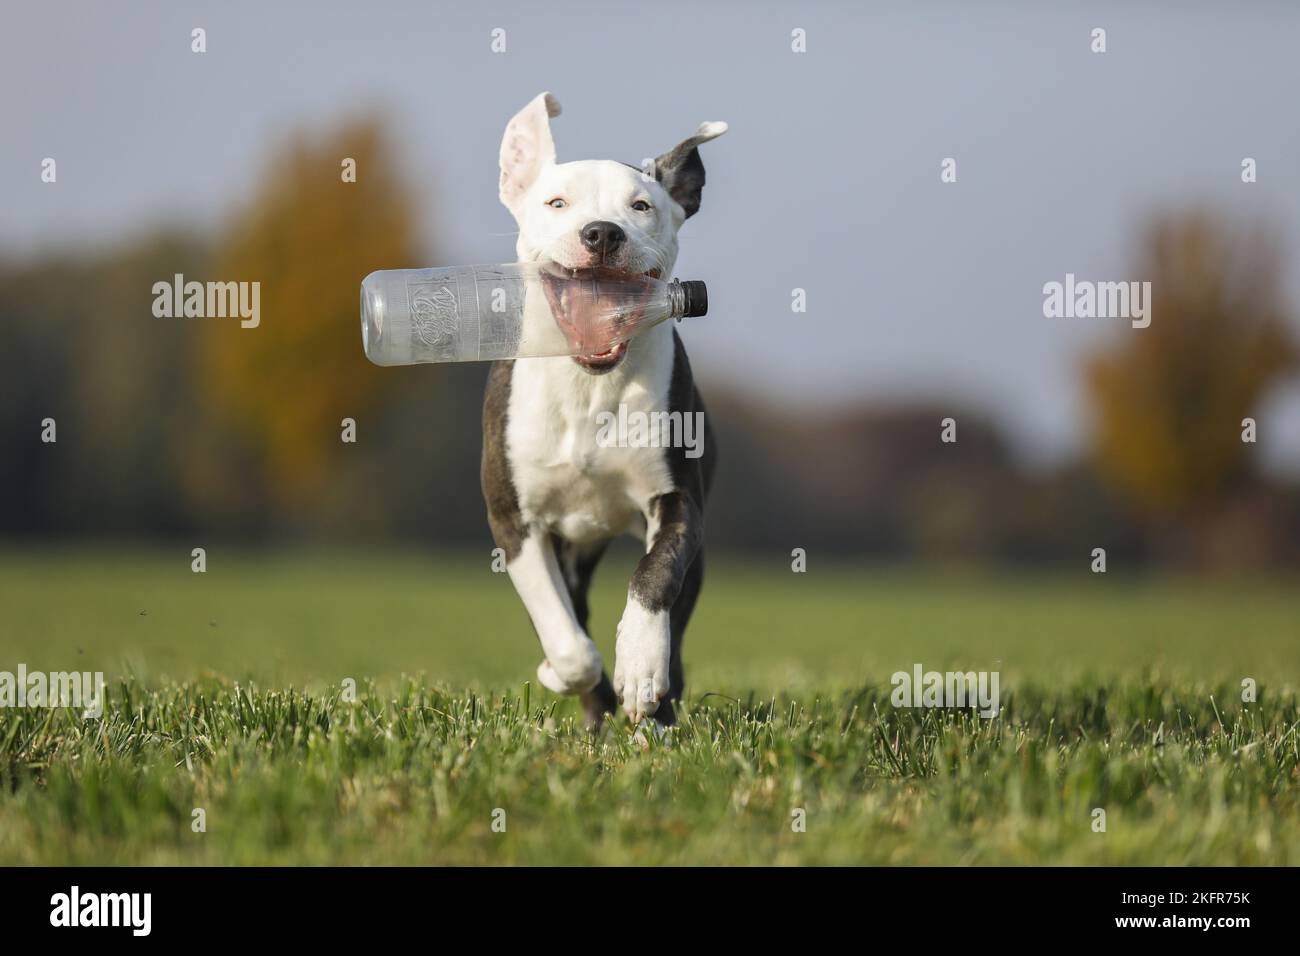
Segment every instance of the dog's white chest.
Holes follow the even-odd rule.
[[[602,413],[625,414],[666,410],[671,369],[671,351],[667,362],[647,362],[632,375],[589,376],[567,359],[516,361],[513,371],[507,423],[507,448],[522,519],[576,542],[604,540],[626,531],[644,533],[643,517],[651,499],[672,489],[671,475],[663,448],[621,446],[601,432]]]

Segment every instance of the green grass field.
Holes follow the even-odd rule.
[[[1210,582],[1141,578],[1113,568],[1108,576],[945,575],[818,564],[797,576],[779,558],[768,567],[714,562],[687,644],[687,697],[680,728],[666,741],[637,741],[620,720],[594,738],[581,728],[575,703],[540,690],[532,676],[541,654],[509,582],[481,558],[437,561],[420,554],[254,556],[209,549],[207,574],[191,574],[188,552],[0,551],[0,670],[104,670],[110,697],[103,721],[86,721],[71,710],[0,709],[0,864],[469,864],[476,863],[945,864],[1300,864],[1300,588],[1295,580]],[[892,708],[889,675],[919,663],[929,670],[998,670],[1003,715],[984,721],[964,712]],[[608,665],[632,556],[615,554],[598,575],[592,627]],[[1258,701],[1242,703],[1241,680],[1258,681]],[[356,704],[339,699],[345,678],[358,684]],[[206,833],[192,831],[193,809],[206,811]],[[1093,832],[1094,808],[1106,811],[1106,832]]]

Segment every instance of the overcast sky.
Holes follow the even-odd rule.
[[[781,405],[821,404],[859,397],[950,396],[955,415],[971,407],[997,416],[1026,456],[1049,462],[1080,447],[1083,422],[1077,371],[1083,348],[1120,328],[1116,321],[1043,318],[1041,286],[1070,272],[1090,280],[1130,279],[1137,231],[1153,211],[1205,204],[1244,221],[1263,216],[1287,234],[1291,301],[1300,302],[1300,4],[908,3],[497,3],[68,2],[6,3],[0,21],[3,149],[0,153],[0,253],[19,256],[70,243],[104,247],[164,221],[213,228],[247,196],[271,147],[290,127],[323,127],[365,110],[390,115],[404,167],[424,186],[423,220],[442,264],[512,260],[514,223],[496,199],[496,159],[503,125],[531,96],[550,89],[565,108],[553,125],[560,160],[607,157],[636,163],[673,145],[703,120],[727,120],[732,131],[702,149],[709,176],[701,211],[683,229],[678,275],[709,281],[711,313],[683,330],[706,396],[710,379],[728,382]],[[1290,386],[1263,409],[1262,451],[1288,470],[1300,470],[1300,388]],[[1259,182],[1242,185],[1239,164],[1246,155],[1258,160]],[[40,161],[57,158],[58,184],[40,183]],[[944,157],[957,158],[957,184],[939,182]],[[189,52],[193,27],[207,29],[207,53]],[[1108,53],[1089,51],[1093,27],[1106,28]],[[808,313],[790,313],[794,287],[807,289]],[[807,31],[807,53],[791,53],[791,29]],[[491,30],[506,30],[507,53],[491,53]]]

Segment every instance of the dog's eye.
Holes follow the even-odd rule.
[[[652,208],[648,202],[644,200],[638,200],[633,202],[631,208],[636,211],[643,212],[648,212]]]
[[[552,208],[559,209],[565,208],[567,204],[566,200],[557,197],[550,200],[545,204]]]

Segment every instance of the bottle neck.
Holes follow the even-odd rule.
[[[669,312],[669,319],[680,320],[685,316],[687,306],[685,289],[679,280],[673,279],[668,284]]]

